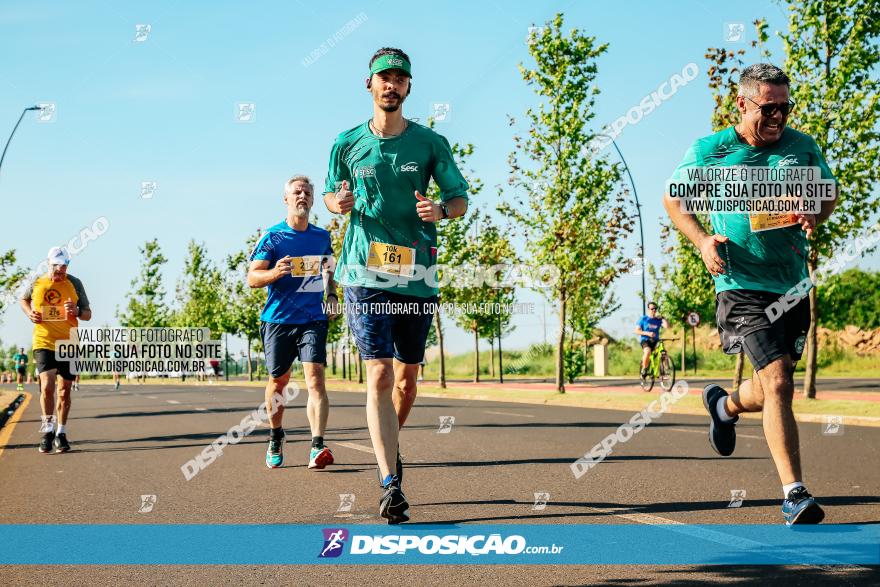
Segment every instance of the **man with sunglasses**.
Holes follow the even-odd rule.
[[[807,295],[776,320],[766,311],[780,296],[809,281],[807,268],[808,240],[818,224],[830,216],[836,200],[823,201],[819,214],[798,214],[788,218],[761,218],[754,215],[712,212],[710,216],[712,233],[706,231],[694,214],[687,214],[667,192],[663,203],[673,223],[699,250],[703,261],[714,280],[716,295],[716,320],[724,351],[729,354],[746,353],[754,367],[753,377],[730,394],[714,383],[703,390],[703,402],[710,416],[709,438],[712,448],[723,457],[733,454],[736,440],[735,424],[740,413],[763,412],[764,433],[782,485],[784,499],[782,509],[785,524],[816,524],[824,518],[824,512],[803,484],[797,427],[792,410],[794,368],[801,356],[811,319]],[[765,63],[749,66],[741,74],[736,102],[741,118],[740,123],[694,142],[673,175],[672,182],[685,180],[688,168],[720,166],[819,167],[822,179],[834,179],[814,139],[786,126],[793,104],[789,98],[790,78],[779,68]]]
[[[655,302],[650,302],[647,306],[647,315],[641,317],[637,325],[636,332],[640,337],[639,341],[643,351],[642,354],[640,375],[643,379],[647,373],[650,356],[659,341],[661,328],[668,328],[669,324],[665,318],[658,316],[658,308]]]

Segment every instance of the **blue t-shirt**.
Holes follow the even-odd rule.
[[[294,230],[284,221],[268,229],[251,253],[250,260],[268,260],[270,268],[274,267],[278,260],[286,256],[294,257],[291,264],[293,272],[268,285],[268,298],[260,317],[263,322],[283,324],[303,324],[317,320],[328,320],[322,306],[324,289],[321,266],[333,255],[329,232],[310,223],[305,231]]]
[[[638,326],[639,330],[653,333],[655,337],[649,337],[641,334],[639,341],[642,342],[659,340],[659,332],[662,325],[662,318],[651,318],[647,316],[642,316],[639,321]]]

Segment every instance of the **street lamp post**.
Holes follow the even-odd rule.
[[[632,187],[637,210],[637,214],[639,226],[641,251],[641,272],[642,290],[643,314],[646,314],[646,306],[647,300],[646,295],[645,272],[645,258],[644,235],[641,211],[641,205],[638,198],[636,187],[631,174],[630,169],[618,146],[613,137],[609,135],[600,133],[596,136],[603,136],[610,140],[623,164],[629,178],[630,183]]]
[[[28,111],[36,111],[42,109],[38,106],[33,106],[24,109],[21,114],[10,135],[0,156],[0,169],[2,169],[2,164],[9,146],[14,135],[23,118]]]

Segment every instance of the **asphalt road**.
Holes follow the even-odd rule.
[[[266,431],[255,431],[188,482],[179,468],[261,403],[262,389],[218,385],[150,386],[127,383],[119,393],[104,385],[84,385],[75,397],[68,432],[74,450],[61,456],[37,453],[39,413],[37,398],[33,398],[0,457],[0,511],[3,523],[51,524],[82,523],[332,524],[381,523],[376,513],[379,491],[365,422],[363,393],[331,392],[330,430],[325,437],[338,463],[322,473],[305,468],[310,438],[304,412],[305,392],[295,399],[285,418],[287,436],[285,467],[271,471],[264,466]],[[706,443],[706,418],[666,414],[578,480],[568,465],[631,417],[628,412],[421,397],[402,435],[402,451],[406,465],[406,490],[413,522],[442,524],[477,523],[616,524],[699,523],[780,523],[781,489],[758,422],[741,421],[736,455],[722,460]],[[370,579],[387,583],[454,585],[490,580],[503,584],[598,584],[693,585],[705,583],[861,584],[878,580],[874,569],[855,568],[578,566],[396,567],[338,566],[322,567],[240,566],[153,567],[147,566],[32,567],[10,566],[0,568],[4,583],[99,584],[363,584]],[[880,470],[877,466],[880,428],[847,426],[841,436],[822,435],[822,424],[799,424],[807,485],[826,508],[828,523],[880,523]],[[351,512],[339,513],[340,493],[356,496]],[[732,490],[746,490],[743,507],[729,508]],[[141,495],[156,495],[153,511],[140,513]],[[535,492],[550,493],[546,509],[534,510]],[[455,417],[450,433],[437,434],[440,418]]]

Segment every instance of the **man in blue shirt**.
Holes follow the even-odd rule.
[[[313,186],[307,176],[296,176],[286,182],[283,199],[287,207],[287,219],[267,230],[252,252],[247,281],[251,288],[268,287],[268,298],[261,315],[261,332],[270,378],[265,391],[266,405],[270,415],[271,433],[265,464],[272,469],[283,464],[284,431],[282,426],[284,406],[275,396],[284,397],[284,391],[289,381],[291,364],[297,357],[301,361],[309,394],[307,410],[312,436],[309,469],[322,469],[333,463],[332,453],[324,444],[323,438],[329,411],[329,403],[325,386],[326,344],[329,319],[324,309],[325,292],[331,319],[338,316],[338,302],[333,274],[333,254],[329,232],[308,222],[313,200]]]
[[[661,327],[669,328],[669,324],[665,318],[658,316],[658,308],[655,302],[650,302],[647,306],[648,314],[640,318],[635,332],[640,336],[640,343],[643,349],[640,374],[643,379],[646,375],[649,362],[649,358],[659,340],[659,336]]]

